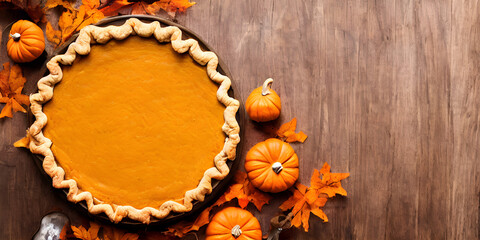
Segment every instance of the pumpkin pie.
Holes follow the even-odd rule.
[[[65,54],[55,56],[46,65],[51,73],[38,81],[38,92],[30,96],[31,110],[36,119],[29,129],[31,152],[44,155],[43,168],[52,178],[54,188],[68,188],[68,200],[74,202],[85,201],[91,214],[105,213],[114,223],[128,218],[148,224],[153,218],[162,219],[174,212],[178,213],[191,211],[195,201],[203,201],[205,196],[212,191],[212,179],[222,180],[230,172],[226,162],[235,158],[236,147],[239,142],[239,126],[235,117],[240,103],[227,94],[231,84],[230,79],[217,71],[218,59],[214,52],[203,51],[195,39],[182,40],[182,31],[174,26],[162,27],[159,22],[145,23],[133,17],[120,26],[88,26],[81,30],[75,42],[71,43]]]

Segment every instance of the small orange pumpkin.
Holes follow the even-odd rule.
[[[281,108],[281,99],[275,91],[271,89],[271,84],[273,83],[273,79],[269,78],[264,82],[262,87],[254,89],[247,99],[245,104],[246,110],[252,120],[259,122],[265,122],[274,120],[278,118],[280,114]]]
[[[224,209],[219,212],[213,217],[206,230],[206,240],[262,240],[262,234],[261,227],[257,219],[249,212],[240,208],[233,207],[229,207]]]
[[[35,24],[29,21],[25,20],[20,20],[12,25],[10,32],[9,39],[7,43],[7,52],[9,57],[15,62],[22,63],[26,62],[30,62],[34,60],[40,56],[43,52],[45,48],[45,44],[44,35],[42,29]]]
[[[298,178],[299,174],[299,165],[298,158],[292,147],[287,143],[275,138],[271,138],[257,144],[249,150],[246,156],[245,168],[249,179],[255,187],[265,192],[278,193],[286,190],[292,186]]]

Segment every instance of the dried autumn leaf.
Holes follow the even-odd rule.
[[[102,226],[103,232],[103,239],[106,240],[138,240],[139,236],[138,234],[134,233],[130,233],[120,229],[110,226]]]
[[[240,207],[245,208],[251,201],[260,212],[264,204],[268,204],[272,197],[272,196],[255,188],[250,182],[245,172],[237,172],[234,178],[234,184],[230,186],[228,190],[226,191],[224,195],[227,201],[237,198]]]
[[[281,137],[285,136],[285,133],[288,132],[295,132],[297,123],[297,119],[295,118],[294,118],[289,122],[285,123],[278,129],[277,134],[280,138]]]
[[[341,185],[340,181],[348,177],[350,173],[330,173],[330,167],[326,162],[320,171],[315,169],[311,179],[311,189],[315,189],[319,193],[323,193],[328,195],[328,197],[332,197],[338,194],[343,196],[347,196],[347,192]]]
[[[100,229],[100,225],[97,224],[93,222],[90,222],[90,226],[88,229],[88,231],[84,226],[74,227],[76,226],[71,226],[71,228],[73,232],[75,237],[84,240],[98,240],[98,233]]]
[[[331,173],[329,164],[325,163],[321,170],[314,169],[311,179],[311,186],[307,188],[307,187],[299,183],[298,183],[290,190],[294,193],[279,207],[282,211],[287,211],[291,208],[291,214],[293,214],[293,218],[291,220],[292,225],[299,228],[301,225],[306,232],[309,228],[309,221],[310,213],[312,213],[320,218],[325,222],[329,222],[327,217],[321,208],[325,206],[327,199],[332,197],[337,194],[345,196],[347,195],[346,190],[341,187],[340,181],[348,177],[350,173]]]
[[[25,148],[29,148],[30,138],[30,136],[27,131],[27,135],[23,138],[19,140],[14,143],[14,147],[20,148],[21,147]]]
[[[309,220],[311,209],[309,204],[305,204],[302,209],[302,224],[304,228],[305,231],[308,232],[309,226]]]
[[[147,14],[146,9],[148,5],[144,2],[137,2],[132,5],[131,13],[132,15],[136,15]]]
[[[284,141],[289,142],[299,142],[303,143],[306,139],[307,135],[301,131],[299,133],[295,133],[297,123],[297,119],[294,117],[291,121],[286,123],[282,125],[276,133],[278,137]]]
[[[77,9],[69,6],[67,1],[62,1],[54,2],[50,3],[49,7],[56,6],[67,6],[64,11],[59,18],[58,23],[58,30],[54,29],[50,22],[47,25],[46,32],[47,38],[50,42],[54,43],[56,47],[68,40],[71,36],[86,26],[97,22],[105,17],[101,11],[97,9],[100,5],[100,0],[82,0],[82,5]]]
[[[74,6],[76,1],[72,0],[47,0],[47,1],[45,4],[45,9],[50,9],[54,8],[58,6],[62,6],[63,8],[71,10],[75,10]]]
[[[279,207],[282,211],[286,211],[294,207],[297,202],[301,199],[302,199],[304,195],[305,194],[294,188],[292,188],[293,194],[291,197],[284,202]],[[298,182],[297,184],[299,184]]]
[[[22,105],[26,106],[30,105],[29,97],[21,93],[23,89],[26,79],[23,75],[20,66],[15,64],[11,68],[9,62],[3,63],[3,69],[0,73],[0,103],[5,103],[5,105],[0,113],[0,118],[7,117],[13,118],[13,112],[20,111],[26,113],[26,109]]]
[[[323,220],[324,222],[328,222],[328,218],[325,213],[324,213],[322,209],[318,208],[314,208],[316,209],[311,210],[311,214],[312,213]]]
[[[182,12],[186,11],[186,9],[196,4],[195,2],[191,2],[188,0],[171,0],[170,2],[169,0],[169,5],[168,9],[165,9],[169,12],[175,12],[177,11]]]
[[[128,0],[115,0],[108,5],[100,9],[104,16],[112,16],[117,15],[120,10],[125,7],[134,4],[133,2],[128,2]]]
[[[75,237],[79,239],[86,240],[91,240],[90,235],[87,230],[83,226],[75,227],[76,226],[71,226],[71,228],[73,232]]]

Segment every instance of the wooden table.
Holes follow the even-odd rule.
[[[275,81],[273,87],[283,99],[281,120],[263,127],[248,121],[245,127],[245,150],[272,134],[265,130],[297,116],[298,128],[310,135],[305,143],[293,145],[300,159],[301,182],[308,185],[313,168],[319,168],[327,161],[335,172],[350,172],[351,176],[343,182],[349,197],[337,197],[327,203],[325,211],[331,222],[323,223],[312,215],[310,232],[290,230],[281,235],[283,239],[478,239],[480,232],[480,37],[480,2],[476,0],[453,1],[327,0],[296,1],[290,0],[208,1],[198,0],[196,5],[177,17],[178,22],[198,33],[219,53],[231,71],[243,99],[266,78],[273,77]],[[42,215],[53,210],[65,211],[76,222],[86,219],[52,191],[52,186],[42,177],[27,150],[14,148],[11,144],[23,136],[27,127],[25,114],[17,113],[13,119],[0,119],[0,239],[28,239],[35,231]],[[28,81],[24,92],[32,93],[42,61],[23,66]],[[276,200],[261,214],[254,212],[267,232],[269,220],[277,211],[280,200]],[[2,11],[0,29],[4,28],[15,13]],[[3,42],[0,59],[3,63],[8,60]]]

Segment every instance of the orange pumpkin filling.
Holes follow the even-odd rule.
[[[132,206],[136,208],[151,207],[159,207],[164,201],[181,199],[186,191],[196,188],[205,171],[214,166],[213,160],[223,147],[225,136],[221,129],[224,122],[223,115],[225,108],[216,98],[217,85],[208,78],[205,67],[199,65],[187,54],[180,54],[174,51],[170,44],[160,44],[156,40],[132,36],[122,41],[111,41],[104,45],[93,45],[89,55],[77,58],[72,66],[63,68],[63,80],[55,86],[53,99],[43,107],[48,119],[48,123],[44,130],[44,135],[53,141],[52,147],[56,160],[65,171],[67,179],[75,179],[81,190],[88,191],[97,199],[107,203]]]

